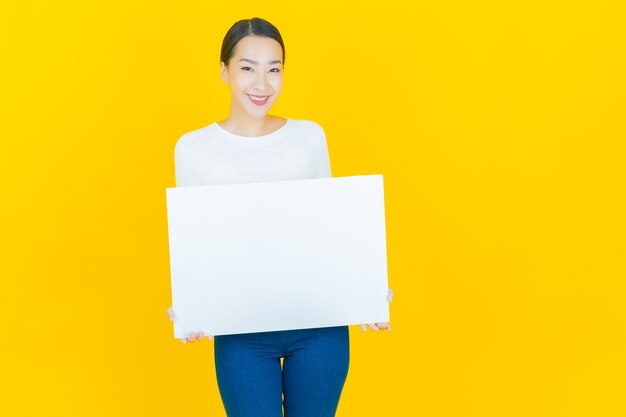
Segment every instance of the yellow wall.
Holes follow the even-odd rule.
[[[334,176],[384,174],[386,195],[389,281],[397,296],[391,305],[393,332],[365,333],[353,325],[351,367],[337,416],[626,416],[625,238],[624,14],[617,1],[435,1],[410,7],[408,2],[315,1],[297,8],[294,1],[81,2],[9,1],[0,5],[1,83],[1,273],[0,416],[129,416],[224,415],[215,380],[212,342],[184,345],[175,340],[165,311],[171,302],[164,188],[174,185],[173,145],[181,134],[227,117],[229,92],[218,76],[220,43],[228,27],[238,19],[262,16],[280,28],[286,43],[285,87],[272,114],[315,120],[326,129]]]

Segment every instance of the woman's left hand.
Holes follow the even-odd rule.
[[[362,330],[366,332],[368,325],[371,330],[377,331],[381,329],[386,329],[390,331],[391,331],[391,327],[389,323],[387,322],[384,322],[380,323],[376,323],[362,324],[360,325]],[[388,287],[388,291],[387,300],[389,302],[391,302],[394,294],[390,287],[389,289]]]

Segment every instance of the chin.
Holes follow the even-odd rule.
[[[257,111],[250,111],[248,112],[251,116],[255,118],[260,119],[266,116],[269,112],[271,108],[269,105],[267,109],[254,109]]]
[[[256,109],[256,111],[248,111],[248,114],[253,117],[256,118],[263,118],[269,111],[269,109],[264,109],[262,110]]]

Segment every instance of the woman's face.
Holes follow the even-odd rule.
[[[283,80],[282,48],[276,40],[268,37],[251,35],[242,38],[236,45],[228,67],[222,62],[220,75],[225,82],[229,84],[232,96],[231,111],[244,112],[255,118],[264,117],[277,99],[282,88]]]

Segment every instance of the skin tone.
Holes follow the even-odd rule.
[[[252,137],[264,135],[274,132],[286,123],[286,119],[268,114],[269,110],[278,98],[283,86],[283,52],[279,43],[272,38],[252,35],[244,37],[238,42],[228,65],[221,61],[220,76],[229,87],[231,92],[230,114],[226,119],[217,123],[224,129],[238,135]],[[195,332],[191,331],[187,338],[180,338],[182,343],[203,340],[206,336],[210,340],[214,337],[201,331]],[[376,331],[383,329],[392,330],[388,322],[378,323],[360,324],[361,328],[364,332],[369,328]],[[258,98],[269,98],[265,104],[259,105],[251,101],[251,96]],[[176,318],[172,306],[166,311],[171,322]],[[393,290],[389,289],[386,301],[391,302],[393,295]]]
[[[228,118],[218,123],[223,128],[233,133],[244,136],[258,136],[267,134],[277,130],[285,123],[287,119],[267,114],[278,98],[283,86],[283,55],[281,45],[272,38],[259,36],[246,36],[239,41],[235,47],[228,66],[221,61],[220,76],[229,87],[231,92],[230,112]],[[250,96],[263,97],[268,97],[268,102],[260,106],[251,101]]]

